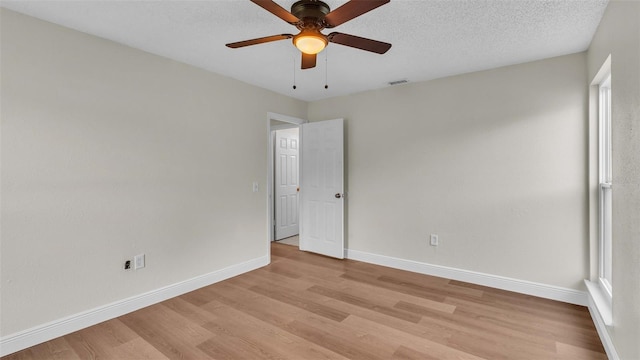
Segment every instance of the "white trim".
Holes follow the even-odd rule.
[[[587,292],[511,278],[436,265],[375,254],[354,250],[347,249],[345,256],[350,259],[413,272],[471,283],[515,292],[584,306],[587,306]]]
[[[590,85],[592,86],[596,86],[605,81],[607,77],[611,74],[611,54],[609,54],[607,58],[604,62],[603,64],[594,77]]]
[[[268,121],[273,120],[299,125],[303,123],[308,122],[306,120],[299,118],[281,114],[270,112],[268,112],[267,115]]]
[[[96,308],[47,323],[13,334],[0,338],[0,356],[4,356],[99,323],[118,317],[131,312],[166,300],[259,268],[268,265],[270,261],[270,256],[267,255],[254,259],[174,284]]]
[[[277,125],[271,125],[270,128],[271,131],[283,130],[295,128],[299,128],[299,125],[295,124],[279,124]]]
[[[603,312],[601,312],[602,307],[598,305],[598,302],[604,300],[603,298],[599,299],[597,295],[598,291],[601,291],[598,284],[587,280],[585,280],[588,290],[588,308],[606,353],[609,360],[620,360],[612,340],[607,329],[607,325],[612,325],[612,319],[609,319],[609,324],[603,316]]]
[[[601,283],[592,282],[592,281],[585,280],[585,284],[587,288],[589,297],[589,306],[593,305],[593,310],[596,310],[598,316],[605,326],[612,326],[613,324],[612,307],[611,298],[606,292],[606,290]]]

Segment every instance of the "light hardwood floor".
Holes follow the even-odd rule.
[[[284,244],[299,247],[299,235],[295,235],[291,237],[290,237],[280,240],[277,241],[278,244]]]
[[[402,271],[349,260],[338,260],[302,252],[291,246],[273,243],[271,265],[10,355],[1,359],[297,359],[607,359],[587,308],[459,282]]]

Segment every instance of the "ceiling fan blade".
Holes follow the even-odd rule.
[[[329,28],[335,27],[342,24],[389,2],[391,0],[351,0],[326,15],[325,19],[326,27]]]
[[[285,9],[276,3],[271,0],[249,0],[265,9],[286,22],[292,24],[297,24],[300,20],[295,16]]]
[[[301,69],[307,69],[315,67],[316,65],[317,54],[310,54],[302,53]]]
[[[383,42],[365,38],[347,34],[337,32],[333,32],[327,36],[330,42],[355,48],[380,54],[384,54],[390,49],[392,45],[388,43]]]
[[[264,43],[292,38],[294,36],[291,34],[282,34],[280,35],[276,35],[259,38],[248,40],[242,41],[226,44],[227,47],[233,48],[237,48]]]

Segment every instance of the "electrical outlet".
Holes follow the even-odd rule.
[[[257,182],[253,182],[253,192],[258,192],[259,190],[259,183]]]
[[[145,255],[143,254],[141,254],[134,257],[134,268],[135,270],[146,267],[145,266]]]
[[[430,237],[430,245],[433,246],[438,246],[439,244],[439,238],[437,234],[431,234]]]

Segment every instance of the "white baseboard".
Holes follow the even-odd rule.
[[[0,356],[4,356],[41,343],[123,315],[131,312],[169,299],[256,269],[268,265],[270,261],[270,256],[267,255],[254,259],[206,274],[116,302],[67,317],[23,331],[0,338]]]
[[[612,340],[607,329],[607,325],[598,308],[596,301],[590,291],[588,294],[588,308],[595,325],[597,331],[609,360],[619,360],[620,358],[618,355]]]
[[[413,272],[471,283],[554,300],[584,306],[588,305],[586,292],[577,290],[510,278],[494,275],[459,269],[425,263],[375,254],[354,250],[347,249],[345,256],[350,259]]]

